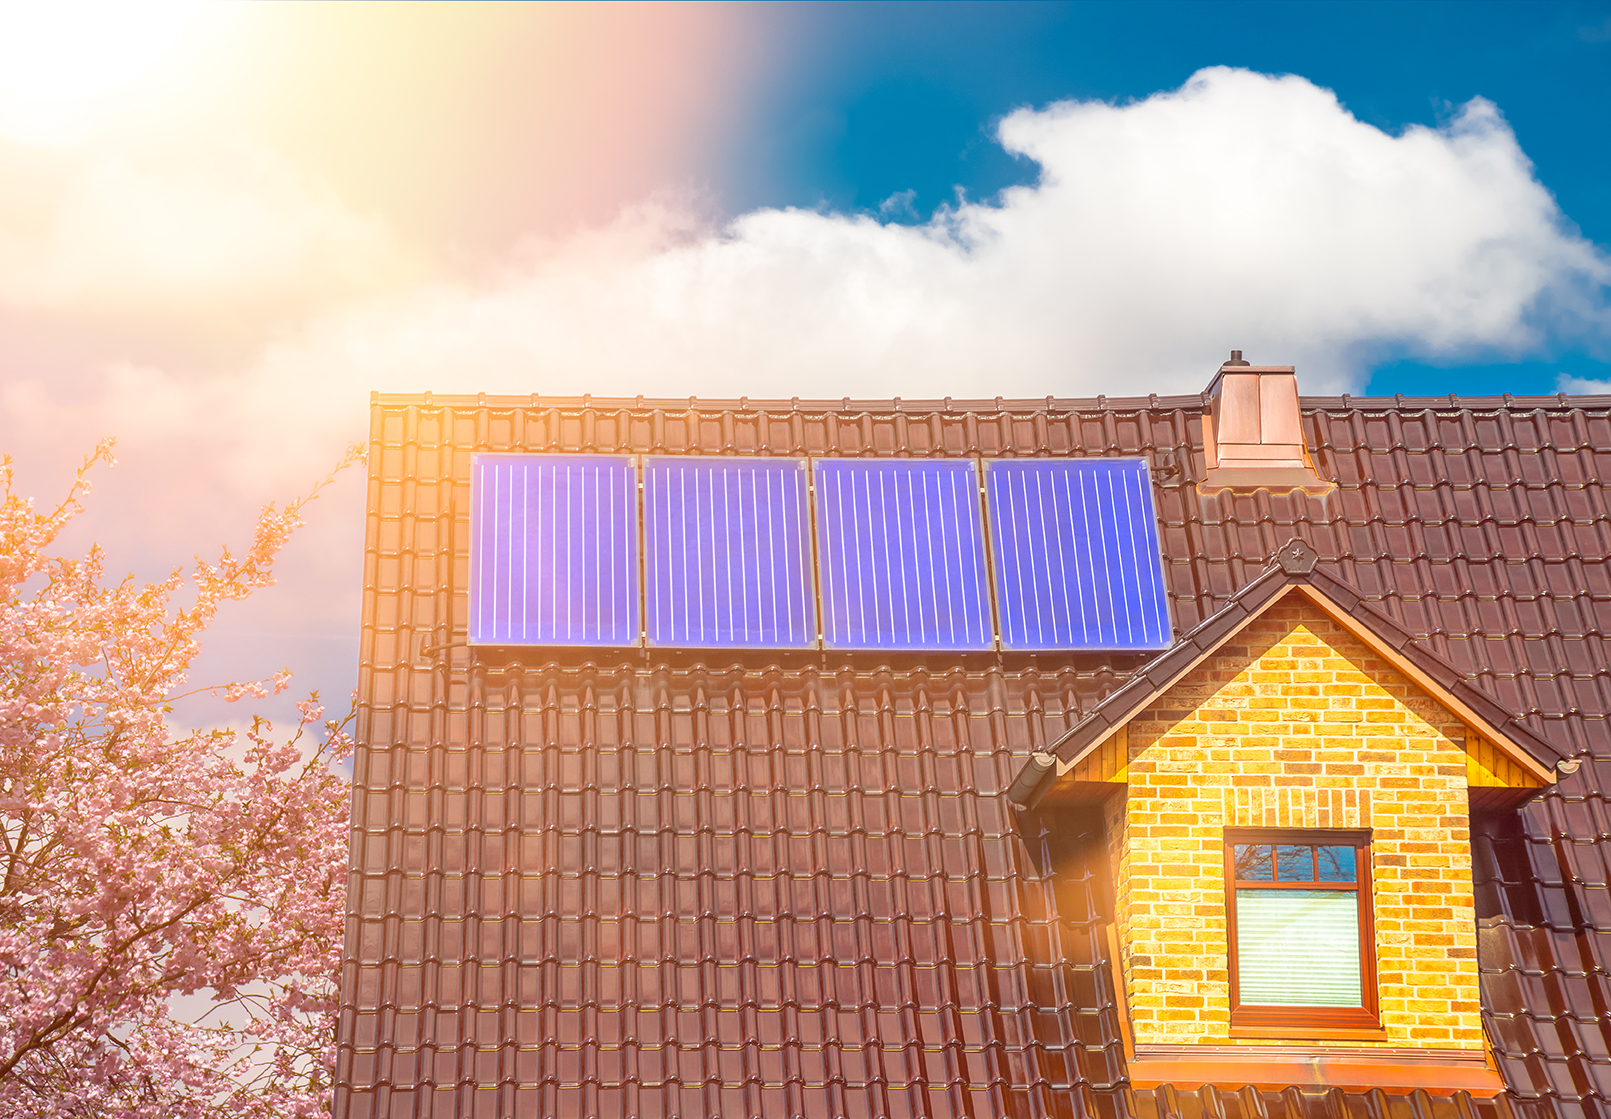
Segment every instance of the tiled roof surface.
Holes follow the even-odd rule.
[[[1604,786],[1611,777],[1611,678],[1603,635],[1611,626],[1611,520],[1600,480],[1611,466],[1611,400],[1304,400],[1306,434],[1319,473],[1339,483],[1332,495],[1201,496],[1203,397],[1095,401],[841,404],[380,397],[374,403],[349,958],[344,968],[337,1116],[666,1115],[1144,1115],[1239,1119],[1600,1115],[1611,1094],[1611,846]],[[1486,1021],[1511,1093],[1495,1104],[1412,1096],[1128,1090],[1100,928],[1108,901],[1094,818],[1013,813],[1001,794],[1032,750],[1043,748],[1137,669],[1139,658],[1096,654],[927,658],[868,655],[473,655],[464,643],[468,458],[476,450],[763,454],[1142,454],[1152,458],[1175,630],[1184,633],[1212,614],[1293,536],[1310,542],[1326,569],[1552,744],[1593,759],[1521,813],[1482,822],[1474,841]]]

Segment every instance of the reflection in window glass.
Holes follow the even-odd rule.
[[[1283,844],[1276,846],[1276,876],[1278,880],[1291,882],[1296,881],[1314,881],[1314,864],[1313,847],[1306,845],[1291,845]]]
[[[1235,870],[1237,879],[1247,881],[1269,881],[1273,879],[1271,849],[1270,845],[1236,844],[1234,850]]]
[[[1327,845],[1318,847],[1318,860],[1319,880],[1331,882],[1353,882],[1357,880],[1355,862],[1356,852],[1353,846]]]

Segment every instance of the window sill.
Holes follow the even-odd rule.
[[[1181,1090],[1195,1090],[1207,1086],[1235,1090],[1247,1085],[1265,1091],[1280,1091],[1290,1087],[1307,1088],[1382,1089],[1393,1092],[1423,1091],[1442,1096],[1463,1092],[1485,1099],[1504,1092],[1504,1083],[1483,1049],[1416,1049],[1396,1048],[1338,1049],[1312,1045],[1254,1046],[1197,1044],[1193,1045],[1137,1045],[1127,1070],[1132,1087],[1145,1090],[1167,1084]]]
[[[1384,1028],[1302,1027],[1289,1026],[1284,1028],[1270,1027],[1232,1027],[1227,1034],[1232,1039],[1280,1040],[1296,1043],[1315,1041],[1386,1041],[1389,1035]]]
[[[1300,1007],[1238,1006],[1230,1010],[1230,1036],[1259,1037],[1298,1040],[1348,1037],[1358,1031],[1368,1031],[1371,1037],[1380,1037],[1382,1028],[1378,1013],[1372,1007]]]

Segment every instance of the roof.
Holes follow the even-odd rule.
[[[1207,633],[1265,588],[1277,550],[1297,538],[1317,553],[1308,582],[1342,602],[1352,595],[1373,628],[1539,755],[1584,758],[1584,764],[1518,813],[1480,818],[1473,833],[1485,1019],[1516,1109],[1563,1115],[1594,1114],[1611,1095],[1611,819],[1603,792],[1610,775],[1611,513],[1601,481],[1611,463],[1611,398],[1303,399],[1303,430],[1318,473],[1339,483],[1332,494],[1201,495],[1204,397],[965,402],[631,401],[376,395],[373,404],[349,951],[343,974],[337,1114],[1046,1114],[1283,1116],[1312,1106],[1296,1094],[1129,1092],[1101,928],[1111,905],[1097,834],[1013,813],[1004,794],[1026,760],[1110,705],[1153,655],[616,654],[545,651],[502,663],[464,644],[464,502],[473,450],[802,455],[1139,455],[1150,459],[1176,636]],[[1496,1113],[1503,1105],[1365,1096],[1322,1106],[1360,1115]]]

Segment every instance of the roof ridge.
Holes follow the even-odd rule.
[[[561,410],[798,412],[981,413],[1022,412],[1121,412],[1209,408],[1212,400],[1207,392],[1136,396],[951,398],[786,398],[658,397],[559,396],[472,393],[387,393],[372,391],[371,406],[524,407]],[[1611,394],[1516,396],[1511,395],[1463,397],[1453,393],[1442,396],[1318,396],[1300,395],[1300,407],[1309,411],[1537,410],[1541,409],[1586,408],[1611,410]]]

